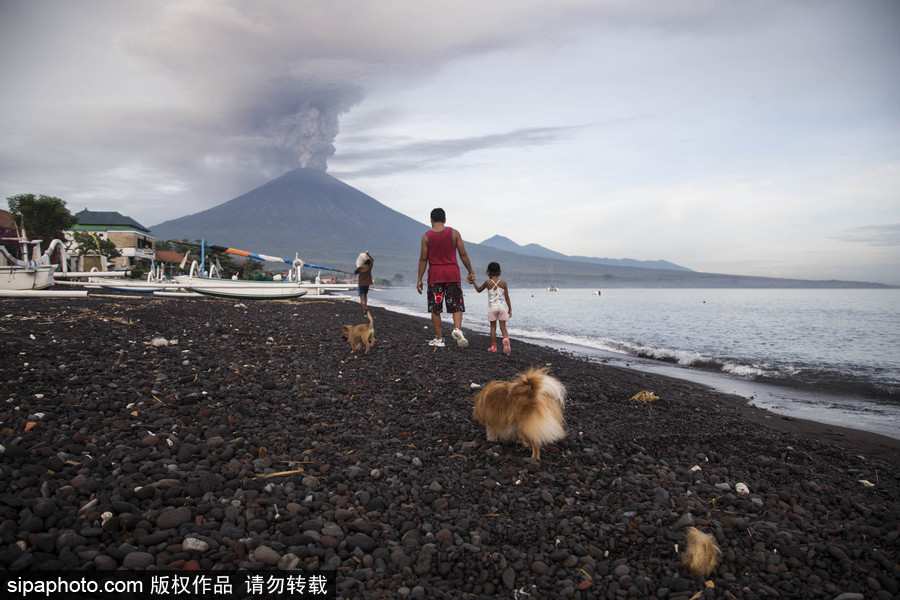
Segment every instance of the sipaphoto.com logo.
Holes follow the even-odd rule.
[[[6,581],[3,587],[7,592],[15,597],[29,597],[42,596],[48,598],[56,596],[70,598],[74,596],[90,596],[99,597],[106,594],[115,595],[130,594],[141,595],[144,590],[144,582],[138,579],[108,578],[85,574],[80,576],[72,574],[53,576],[44,573],[39,575],[17,576]]]

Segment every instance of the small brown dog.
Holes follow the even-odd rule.
[[[480,423],[486,426],[487,440],[521,441],[532,449],[532,458],[539,460],[542,446],[565,437],[563,411],[567,391],[560,381],[549,375],[547,368],[530,368],[510,382],[496,380],[489,383],[474,398],[473,416]]]
[[[342,336],[349,341],[351,348],[351,353],[355,352],[365,345],[365,353],[368,353],[375,343],[374,334],[374,327],[371,313],[367,312],[368,320],[368,324],[365,323],[353,326],[349,325],[342,326]]]

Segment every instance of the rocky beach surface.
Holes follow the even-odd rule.
[[[772,415],[692,383],[606,366],[533,344],[513,340],[511,356],[487,353],[488,337],[469,332],[470,348],[459,349],[446,331],[447,348],[429,347],[430,320],[420,319],[373,308],[376,344],[369,354],[351,354],[340,326],[364,322],[358,303],[323,299],[264,302],[107,296],[78,299],[0,300],[0,570],[151,569],[206,570],[334,570],[339,598],[764,598],[887,599],[900,597],[900,445],[897,440]],[[566,438],[542,451],[539,463],[521,446],[486,441],[483,427],[472,419],[471,397],[492,379],[508,379],[529,366],[545,366],[568,387]],[[712,534],[723,554],[710,575],[692,574],[682,561],[688,527]],[[660,398],[650,403],[630,399],[645,389]]]

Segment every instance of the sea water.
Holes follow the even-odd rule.
[[[558,289],[516,289],[510,281],[513,316],[508,323],[510,336],[576,353],[593,360],[694,381],[747,398],[754,405],[779,414],[878,433],[900,439],[900,290],[760,289]],[[370,304],[399,312],[426,317],[425,299],[412,288],[380,288],[369,293]],[[487,297],[464,284],[466,310],[463,328],[487,333]]]

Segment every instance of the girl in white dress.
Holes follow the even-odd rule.
[[[486,273],[489,278],[481,285],[473,284],[479,294],[483,289],[488,289],[488,318],[490,325],[491,346],[487,351],[492,352],[497,352],[496,334],[497,322],[499,324],[503,339],[502,343],[503,353],[509,355],[511,348],[505,321],[512,317],[512,311],[507,282],[499,279],[501,272],[500,265],[496,262],[490,262],[487,268]]]

